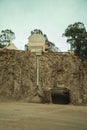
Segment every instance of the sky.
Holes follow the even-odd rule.
[[[67,25],[73,24],[76,22],[83,22],[86,28],[87,28],[87,0],[0,0],[0,32],[3,30],[7,29],[11,29],[15,34],[16,38],[13,42],[20,50],[24,49],[24,45],[28,43],[28,37],[30,36],[30,32],[35,29],[39,29],[42,30],[43,33],[47,35],[49,41],[53,42],[61,51],[65,51],[69,50],[69,45],[70,44],[66,43],[66,38],[64,37],[62,37],[62,35],[67,27],[69,26]]]

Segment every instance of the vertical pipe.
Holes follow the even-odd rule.
[[[37,86],[39,86],[39,56],[36,56],[36,60],[37,64],[36,62],[37,68],[37,80],[36,83],[37,81]]]

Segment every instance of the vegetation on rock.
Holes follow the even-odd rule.
[[[74,104],[86,103],[87,105],[87,61],[83,60],[80,59],[80,58],[70,54],[63,54],[51,52],[45,53],[40,57],[39,58],[39,87],[37,87],[36,82],[36,57],[35,53],[31,53],[26,51],[6,50],[0,50],[0,100],[4,99],[5,100],[13,100],[11,99],[17,100],[21,100],[30,102],[34,99],[40,100],[43,101],[43,99],[46,99],[45,95],[44,90],[54,89],[61,88],[66,88],[70,90],[70,102]]]

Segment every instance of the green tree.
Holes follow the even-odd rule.
[[[0,36],[0,48],[2,48],[13,41],[11,40],[14,40],[15,38],[15,33],[12,31],[8,29],[4,30],[2,30]]]
[[[71,52],[73,50],[75,54],[76,55],[82,57],[87,58],[87,34],[86,29],[83,23],[79,22],[72,24],[68,26],[63,35],[67,37],[67,42],[70,44],[71,48]]]
[[[39,34],[43,35],[43,32],[39,29],[33,29],[35,30],[31,31],[31,35],[35,34]]]

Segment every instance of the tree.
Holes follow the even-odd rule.
[[[39,29],[33,29],[35,30],[31,31],[31,35],[35,34],[39,34],[43,35],[42,31]]]
[[[46,34],[42,35],[44,36],[46,43],[48,40],[48,38]]]
[[[80,22],[79,22],[69,25],[65,31],[65,33],[63,35],[67,37],[67,42],[70,44],[71,48],[71,52],[73,50],[75,54],[76,55],[82,57],[87,58],[87,34],[84,24]]]
[[[15,33],[8,29],[4,30],[2,30],[0,36],[0,48],[2,48],[13,41],[11,40],[14,40],[15,38]]]

